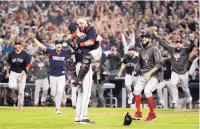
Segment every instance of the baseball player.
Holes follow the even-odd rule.
[[[34,37],[34,41],[38,47],[40,47],[47,55],[49,57],[50,67],[49,75],[50,75],[49,79],[50,81],[51,95],[52,97],[53,95],[56,106],[56,114],[61,114],[60,107],[61,107],[61,103],[65,86],[65,61],[70,55],[70,50],[62,50],[62,42],[56,40],[55,43],[55,49],[50,49],[45,46],[41,43],[35,38]]]
[[[93,80],[92,75],[92,71],[91,64],[96,60],[100,60],[102,54],[102,50],[100,46],[98,40],[99,42],[98,37],[95,28],[89,25],[85,19],[86,18],[78,18],[76,22],[78,26],[78,28],[80,29],[74,29],[77,30],[73,33],[67,36],[69,38],[76,39],[76,41],[78,48],[78,52],[79,52],[76,57],[76,63],[77,61],[76,69],[77,79],[75,80],[74,85],[78,86],[78,94],[76,106],[76,112],[75,123],[86,124],[94,124],[95,122],[87,118],[89,101],[90,100],[92,84]],[[85,37],[84,38],[75,38],[77,37],[78,33],[79,30],[83,33],[85,33]],[[70,24],[75,27],[68,27],[71,28],[76,28],[76,24]]]
[[[186,98],[186,108],[190,108],[191,107],[191,103],[192,99],[189,88],[188,79],[188,75],[189,57],[188,59],[189,54],[192,50],[194,47],[194,42],[195,41],[191,40],[191,43],[189,47],[184,47],[181,40],[177,40],[176,43],[176,47],[169,46],[167,41],[165,41],[158,36],[156,32],[154,32],[154,34],[156,38],[159,42],[159,44],[165,48],[170,54],[171,58],[172,70],[171,78],[172,90],[172,104],[171,108],[176,108],[178,100],[178,91],[177,86],[176,86],[179,80],[180,80],[182,87],[183,90]]]
[[[159,103],[157,107],[159,108],[163,108],[164,106],[164,97],[162,89],[166,86],[169,92],[170,96],[171,99],[172,97],[171,86],[172,88],[170,79],[171,77],[171,64],[170,59],[169,59],[167,54],[163,54],[163,60],[164,58],[162,70],[163,70],[163,78],[164,80],[158,84],[157,88],[157,92],[159,101]]]
[[[160,80],[161,81],[162,81],[162,77],[161,74],[162,74],[161,70],[162,64],[162,60],[163,60],[160,52],[158,48],[152,45],[151,46],[152,38],[150,34],[141,35],[143,48],[142,47],[139,53],[139,57],[138,62],[136,67],[136,71],[139,72],[140,72],[140,77],[139,75],[136,84],[134,88],[135,101],[137,110],[133,118],[138,120],[142,119],[142,114],[140,110],[141,98],[141,93],[144,88],[144,93],[148,103],[150,111],[148,116],[145,121],[152,121],[156,119],[158,119],[157,118],[154,112],[154,101],[152,95],[152,93],[156,88]]]
[[[22,110],[24,101],[24,92],[26,81],[26,74],[30,68],[31,66],[31,56],[23,50],[22,49],[22,45],[20,41],[16,39],[14,47],[15,49],[15,50],[9,54],[9,59],[8,57],[7,64],[6,77],[9,78],[8,86],[10,87],[13,92],[18,91],[18,109],[19,111]],[[10,75],[9,73],[10,71]]]
[[[43,58],[43,53],[39,52],[36,56],[36,58],[34,62],[33,61],[32,66],[31,68],[33,72],[33,74],[36,78],[35,83],[35,87],[34,102],[34,106],[37,107],[38,107],[39,98],[39,94],[42,86],[43,90],[43,93],[41,99],[41,105],[44,106],[46,105],[46,100],[48,92],[49,86],[48,75],[47,71],[48,72],[49,63]]]
[[[137,79],[135,71],[134,72],[137,63],[138,57],[138,53],[135,52],[137,51],[135,51],[133,46],[130,46],[128,50],[128,55],[126,55],[122,62],[121,68],[117,76],[117,77],[121,77],[123,70],[126,69],[125,80],[125,84],[128,95],[128,104],[131,104],[133,99],[132,86],[131,88],[132,84],[134,88]]]

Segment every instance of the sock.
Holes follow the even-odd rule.
[[[154,102],[153,97],[151,97],[147,98],[147,99],[150,111],[150,113],[154,113]]]
[[[137,112],[140,112],[140,108],[141,100],[141,96],[140,95],[136,95],[135,97],[136,105]]]

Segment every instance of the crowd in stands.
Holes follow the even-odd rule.
[[[14,40],[20,40],[23,44],[25,50],[32,55],[39,50],[28,35],[32,33],[35,34],[38,30],[43,44],[49,47],[54,47],[54,40],[61,40],[63,36],[69,34],[68,26],[70,22],[75,21],[80,16],[87,17],[88,23],[95,27],[97,31],[103,38],[101,45],[106,56],[107,68],[110,70],[114,70],[120,67],[120,61],[128,51],[128,47],[133,44],[138,52],[141,47],[140,36],[145,33],[150,33],[154,31],[158,31],[158,35],[162,37],[173,45],[175,44],[177,40],[182,40],[182,41],[186,47],[190,44],[190,35],[193,34],[195,45],[198,49],[199,41],[199,1],[130,1],[132,2],[124,1],[105,1],[101,2],[95,1],[8,1],[0,1],[0,58],[3,62],[13,49]],[[191,54],[191,61],[196,57],[198,52],[195,49]],[[154,40],[154,44],[164,53],[164,49]],[[40,25],[40,31],[38,29]]]
[[[51,47],[54,45],[53,42],[58,39],[62,39],[62,36],[69,33],[68,24],[72,21],[76,20],[80,15],[88,18],[88,22],[94,26],[99,34],[103,37],[102,47],[108,58],[109,59],[117,61],[126,54],[127,54],[128,46],[133,45],[139,50],[141,46],[140,43],[140,36],[141,34],[153,31],[157,31],[160,36],[173,44],[177,40],[181,39],[185,45],[189,45],[189,34],[194,34],[196,47],[199,40],[199,1],[153,1],[149,2],[143,1],[135,1],[129,2],[119,1],[115,2],[105,1],[104,2],[90,1],[85,2],[83,1],[50,1],[16,1],[12,2],[0,1],[0,57],[4,56],[13,50],[12,45],[16,39],[20,39],[23,43],[25,48],[29,53],[33,54],[38,51],[38,49],[27,36],[30,32],[36,34],[36,30],[40,32],[40,36],[44,44]],[[116,69],[120,66],[113,66],[115,67],[110,69]],[[40,30],[37,30],[38,26],[42,26]]]

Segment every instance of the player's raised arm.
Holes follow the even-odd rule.
[[[47,47],[45,46],[40,42],[31,34],[28,35],[30,36],[28,37],[33,38],[35,44],[44,51],[48,50],[47,49]]]
[[[34,43],[40,48],[44,51],[48,50],[47,49],[47,47],[45,46],[35,38],[34,39]]]
[[[194,40],[194,35],[192,34],[190,34],[190,44],[188,48],[187,46],[187,52],[190,53],[193,49],[195,47]]]
[[[168,51],[172,51],[173,49],[174,48],[168,45],[169,43],[158,36],[157,32],[152,33],[154,34],[154,38],[158,41],[160,45],[164,47],[164,49],[166,49]]]

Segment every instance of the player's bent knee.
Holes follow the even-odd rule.
[[[136,95],[141,95],[141,91],[137,90],[136,90],[132,93],[134,93],[134,95],[138,96]]]
[[[152,95],[151,91],[146,91],[145,89],[144,93],[146,98],[148,98],[152,96]]]
[[[24,96],[24,93],[19,93],[19,96]]]

